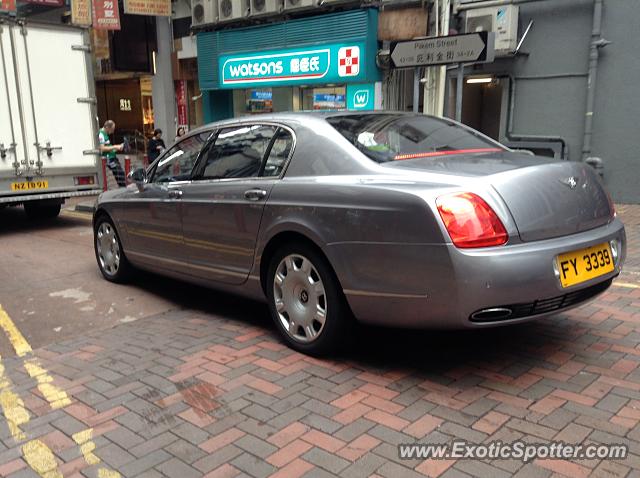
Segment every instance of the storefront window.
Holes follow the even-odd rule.
[[[245,90],[245,97],[246,113],[266,113],[273,112],[273,93],[271,88],[266,88],[262,89],[251,89]]]
[[[337,87],[305,88],[301,89],[303,110],[341,110],[346,109],[346,87],[342,86]]]

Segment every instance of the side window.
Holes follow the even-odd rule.
[[[189,137],[180,142],[175,145],[161,158],[156,166],[151,182],[156,183],[162,183],[189,180],[194,166],[199,153],[211,132],[204,132]]]
[[[239,178],[258,177],[265,153],[277,129],[275,126],[261,125],[244,125],[224,129],[220,131],[213,145],[208,151],[201,179]]]
[[[286,162],[290,155],[293,147],[293,139],[291,133],[281,127],[278,132],[265,164],[264,171],[262,176],[267,177],[276,177],[280,175],[284,167]]]

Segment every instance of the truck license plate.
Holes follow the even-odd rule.
[[[559,255],[556,259],[562,287],[564,288],[581,283],[613,271],[614,267],[613,257],[608,243],[604,243],[599,245]]]
[[[30,181],[11,183],[11,190],[14,191],[37,190],[38,189],[48,189],[48,180],[38,180],[36,181]]]

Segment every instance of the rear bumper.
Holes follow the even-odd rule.
[[[84,189],[86,190],[63,191],[53,191],[48,193],[30,194],[25,193],[11,196],[0,196],[0,204],[9,204],[22,203],[30,201],[57,199],[64,199],[73,197],[92,196],[102,193],[102,189]]]
[[[606,289],[608,282],[620,273],[626,254],[626,238],[623,224],[617,218],[609,224],[590,231],[559,238],[501,247],[473,250],[462,250],[450,245],[425,245],[413,250],[413,261],[408,261],[406,255],[400,252],[403,248],[383,246],[372,256],[361,258],[354,245],[345,257],[351,257],[352,266],[343,285],[348,301],[356,317],[363,322],[402,327],[465,328],[479,328],[517,323],[541,317],[577,306]],[[557,255],[606,242],[619,240],[619,259],[613,272],[574,286],[563,289],[554,272],[553,263]],[[480,310],[520,305],[517,315],[500,320],[471,321],[471,315]],[[375,262],[395,264],[395,271],[375,270],[382,279],[375,285],[371,280]],[[400,289],[397,283],[391,288],[385,286],[384,277],[390,274],[404,276],[404,286]],[[359,288],[352,284],[371,284],[369,288]],[[359,271],[366,271],[368,275],[360,277]],[[539,306],[535,302],[547,300]],[[365,265],[357,263],[363,259]]]

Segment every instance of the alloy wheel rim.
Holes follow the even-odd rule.
[[[115,230],[109,223],[103,222],[99,227],[96,236],[96,242],[99,261],[101,269],[110,276],[112,276],[116,274],[119,268],[120,260],[120,249]]]
[[[321,334],[325,325],[327,313],[327,300],[324,285],[318,272],[310,260],[299,254],[291,254],[282,259],[276,268],[273,286],[274,298],[274,303],[278,319],[286,332],[290,337],[299,342],[308,343],[315,341]]]

